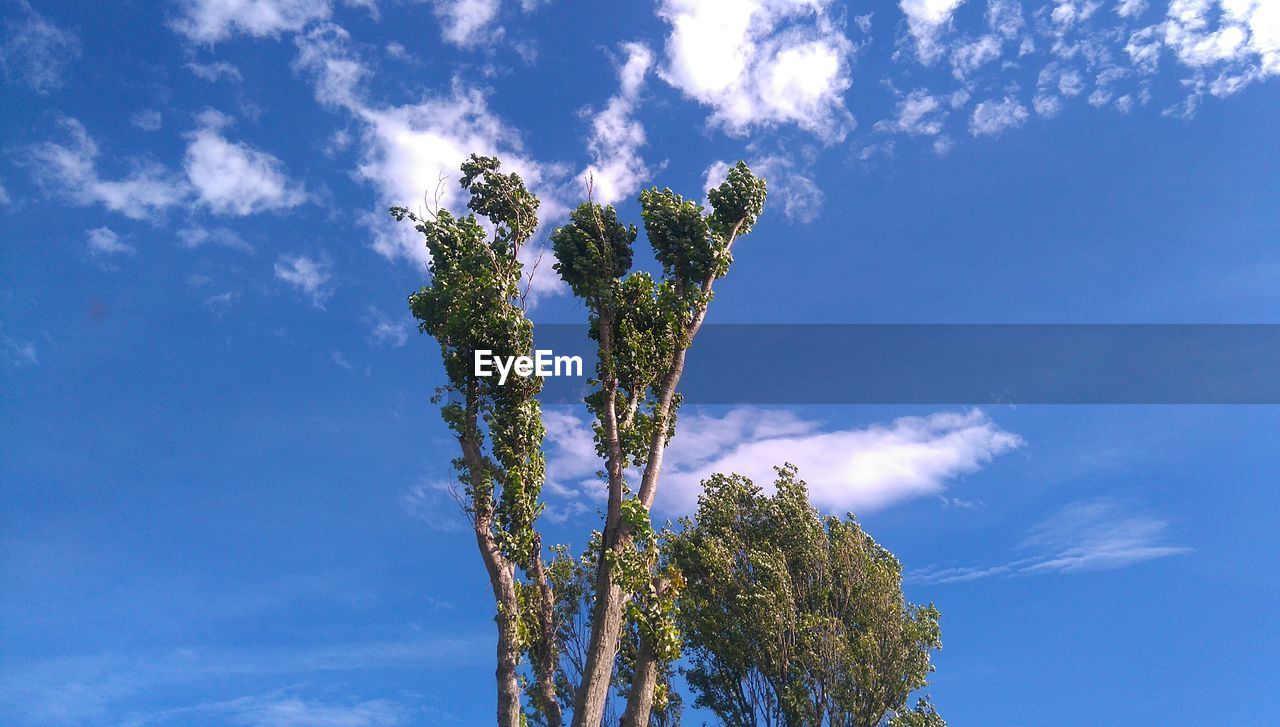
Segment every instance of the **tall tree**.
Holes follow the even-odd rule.
[[[724,183],[708,193],[711,212],[667,189],[649,189],[640,195],[645,231],[662,270],[659,278],[630,270],[637,227],[620,222],[613,207],[584,202],[551,237],[559,274],[590,311],[590,333],[599,351],[588,406],[595,418],[596,447],[604,463],[607,504],[603,530],[596,536],[581,597],[584,643],[562,660],[567,597],[555,593],[536,526],[545,463],[541,450],[544,433],[537,398],[542,383],[534,377],[509,377],[504,384],[473,374],[473,353],[484,348],[499,356],[532,355],[532,324],[525,313],[518,252],[536,230],[538,201],[517,175],[500,173],[497,159],[473,156],[462,166],[461,186],[470,193],[469,214],[461,218],[441,209],[420,217],[401,207],[390,210],[397,220],[409,219],[424,236],[431,256],[431,282],[409,298],[412,313],[440,344],[448,383],[437,392],[444,418],[458,439],[462,456],[455,460],[466,506],[496,602],[498,724],[511,727],[521,721],[519,664],[526,654],[533,670],[533,714],[541,724],[560,725],[565,692],[572,692],[572,725],[598,727],[620,673],[630,677],[620,690],[628,701],[622,718],[628,725],[647,725],[680,642],[672,619],[678,582],[658,570],[659,542],[649,516],[659,482],[665,448],[673,434],[686,353],[704,321],[716,281],[729,270],[734,242],[750,231],[763,208],[766,186],[742,162],[730,170]],[[619,671],[619,648],[624,631],[632,635],[634,648],[626,651]],[[630,466],[640,470],[639,482],[627,483],[625,473]],[[495,232],[489,236],[476,216],[487,218]]]
[[[551,236],[559,274],[590,311],[590,331],[599,348],[594,390],[586,401],[594,416],[597,451],[606,465],[607,507],[594,578],[589,641],[573,707],[573,727],[598,727],[613,680],[620,639],[628,609],[639,627],[640,647],[624,720],[634,725],[648,725],[655,671],[675,631],[662,620],[664,589],[652,572],[658,548],[649,515],[657,491],[665,448],[674,434],[678,387],[688,350],[705,319],[715,282],[729,271],[734,243],[750,231],[764,206],[766,185],[739,161],[720,186],[707,192],[712,211],[667,189],[649,189],[639,195],[646,234],[662,270],[659,280],[644,272],[629,273],[637,228],[619,223],[614,208],[587,201]],[[629,465],[641,470],[638,488],[627,485],[624,472]]]
[[[502,357],[532,354],[532,323],[525,314],[521,286],[522,267],[517,254],[536,229],[539,200],[528,191],[518,175],[500,173],[497,159],[472,155],[462,166],[461,186],[470,193],[469,214],[460,218],[443,209],[431,210],[421,218],[403,207],[390,210],[397,220],[409,219],[423,235],[431,258],[429,284],[409,297],[410,308],[422,331],[432,335],[440,344],[447,381],[436,393],[436,403],[444,402],[441,414],[460,444],[461,456],[452,462],[459,474],[466,508],[497,606],[497,723],[502,727],[519,727],[523,719],[518,671],[522,653],[531,649],[526,637],[530,621],[551,632],[553,601],[543,563],[541,537],[535,528],[545,464],[542,448],[544,433],[537,396],[543,382],[535,377],[511,377],[501,386],[496,378],[476,377],[473,371],[474,351],[487,349]],[[536,700],[549,725],[560,725],[560,713],[552,682],[557,658],[553,641],[543,640],[532,653],[537,685]],[[477,216],[487,218],[495,231],[489,236]]]
[[[666,554],[688,582],[680,600],[678,623],[691,664],[685,675],[697,696],[695,704],[712,710],[726,726],[873,727],[884,724],[945,726],[926,699],[909,709],[906,703],[912,692],[926,686],[932,652],[941,647],[937,608],[910,604],[903,596],[899,561],[863,531],[853,518],[822,517],[809,503],[807,487],[790,464],[779,469],[772,497],[744,476],[716,474],[706,481],[695,518],[684,518],[682,531],[671,539]]]

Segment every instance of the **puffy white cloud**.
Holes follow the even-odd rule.
[[[754,128],[792,123],[829,141],[840,141],[853,125],[853,118],[844,105],[843,94],[851,85],[851,58],[855,47],[843,32],[828,0],[661,0],[657,12],[672,28],[666,42],[666,63],[660,70],[661,78],[690,97],[713,108],[711,122],[738,136]]]
[[[434,0],[434,8],[442,26],[442,36],[447,42],[464,47],[476,45],[495,38],[501,34],[501,29],[490,30],[490,27],[497,17],[500,6],[499,0]]]
[[[1172,0],[1168,10],[1168,17],[1163,26],[1163,44],[1174,52],[1181,63],[1194,69],[1205,69],[1211,66],[1219,66],[1220,80],[1226,81],[1215,94],[1227,95],[1255,80],[1280,73],[1280,5],[1263,0]]]
[[[1033,100],[1033,107],[1037,114],[1050,119],[1060,113],[1063,107],[1063,102],[1060,96],[1049,94],[1037,94]]]
[[[958,80],[964,80],[970,75],[984,65],[997,59],[1001,56],[1002,46],[1000,39],[994,35],[985,35],[975,40],[958,46],[951,52],[951,58],[953,74]]]
[[[4,37],[0,47],[0,70],[6,80],[20,82],[40,94],[46,94],[65,85],[67,67],[81,55],[79,37],[72,31],[60,28],[34,10],[26,0],[14,3],[19,8],[6,19]]]
[[[449,93],[427,96],[417,103],[394,106],[376,104],[364,98],[359,82],[371,73],[350,48],[348,32],[334,25],[321,25],[295,40],[299,50],[295,68],[312,76],[318,101],[346,110],[361,122],[361,157],[356,174],[377,189],[378,205],[363,216],[372,233],[374,249],[389,259],[410,259],[425,267],[429,258],[420,234],[407,225],[395,225],[384,212],[390,206],[459,208],[463,203],[458,182],[460,164],[473,153],[500,157],[506,170],[516,171],[542,200],[539,217],[545,221],[564,213],[565,207],[558,200],[559,189],[569,175],[563,167],[538,163],[524,153],[519,135],[489,111],[484,93],[455,79]],[[541,295],[559,292],[563,287],[548,265],[541,265],[528,283],[531,302]],[[528,244],[520,252],[529,272],[542,249]]]
[[[936,495],[946,489],[947,480],[975,472],[998,456],[1021,446],[1022,439],[999,428],[981,412],[939,413],[923,417],[904,417],[887,424],[847,430],[825,431],[819,422],[803,419],[788,411],[736,408],[720,416],[697,413],[682,415],[678,434],[668,448],[658,506],[664,512],[679,513],[691,510],[701,489],[701,482],[713,473],[739,473],[766,487],[773,481],[773,467],[789,461],[797,466],[815,505],[828,512],[877,510],[911,498]],[[549,448],[548,475],[556,484],[548,491],[562,497],[599,497],[603,487],[593,475],[600,467],[587,424],[569,414],[556,413],[547,420]]]
[[[11,199],[6,189],[3,184],[0,184],[0,205],[7,205],[11,204]]]
[[[986,15],[986,20],[989,28],[1008,40],[1016,37],[1025,25],[1021,4],[1018,0],[989,0]]]
[[[975,107],[970,120],[970,133],[974,136],[998,136],[1007,129],[1019,127],[1025,122],[1028,116],[1027,110],[1016,100],[1011,97],[1006,97],[1001,100],[989,100],[981,102]]]
[[[275,278],[294,286],[310,297],[314,305],[320,308],[332,293],[329,284],[332,278],[331,264],[328,260],[312,258],[306,255],[281,255],[274,265]]]
[[[907,94],[897,103],[897,118],[891,121],[881,121],[876,124],[876,130],[906,133],[912,135],[936,135],[941,133],[947,113],[943,106],[942,100],[922,89],[916,89]]]
[[[283,174],[281,161],[272,155],[239,142],[228,141],[221,133],[230,120],[217,112],[201,113],[199,127],[188,135],[189,140],[184,163],[185,172],[200,201],[216,214],[244,216],[264,211],[296,207],[306,200],[306,194]]]
[[[1068,504],[1053,515],[1029,529],[1017,549],[1030,554],[1008,562],[992,566],[932,566],[907,574],[908,580],[929,583],[963,582],[994,576],[1025,575],[1056,572],[1069,573],[1117,569],[1152,560],[1190,552],[1190,548],[1170,543],[1166,535],[1168,525],[1165,521],[1142,512],[1130,503],[1105,497]]]
[[[106,227],[100,227],[86,231],[88,246],[91,254],[96,257],[102,256],[131,255],[135,253],[135,249],[130,245],[120,240],[118,234]]]
[[[591,132],[587,146],[593,160],[580,177],[592,179],[593,199],[602,204],[613,204],[633,195],[650,174],[638,150],[646,143],[644,127],[634,116],[641,89],[654,60],[652,52],[643,44],[629,43],[622,46],[626,57],[618,71],[620,86],[619,92],[608,101],[604,109],[598,112],[587,110],[586,114],[591,120]]]
[[[68,145],[47,142],[36,145],[29,150],[27,161],[37,182],[49,192],[83,205],[101,204],[108,209],[135,219],[144,219],[155,215],[184,200],[191,193],[186,182],[153,162],[135,162],[130,173],[119,179],[104,179],[99,176],[96,161],[100,149],[79,121],[68,118],[60,122],[71,138]]]
[[[257,37],[276,36],[283,32],[297,32],[311,23],[329,18],[332,12],[331,0],[184,0],[181,5],[180,15],[170,23],[174,30],[197,42],[212,43],[224,40],[237,33]]]
[[[950,27],[952,15],[965,0],[900,0],[899,6],[906,17],[908,32],[915,41],[917,56],[921,62],[927,65],[932,63],[944,53],[943,37]]]

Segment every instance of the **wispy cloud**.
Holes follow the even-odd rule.
[[[1139,510],[1133,504],[1113,498],[1104,497],[1070,504],[1028,530],[1016,550],[1027,554],[1004,563],[985,566],[956,566],[934,565],[908,574],[908,580],[925,583],[949,583],[970,581],[995,576],[1026,575],[1055,572],[1068,573],[1117,569],[1144,562],[1190,552],[1191,548],[1175,544],[1167,536],[1168,524],[1163,520]]]
[[[49,142],[38,144],[29,150],[26,161],[36,181],[50,193],[68,196],[73,201],[82,205],[101,204],[108,209],[134,219],[146,219],[164,211],[186,198],[190,191],[186,182],[156,163],[148,161],[133,161],[132,171],[118,179],[102,178],[97,169],[98,146],[78,120],[64,117],[60,124],[70,137],[68,144]]]
[[[181,712],[143,712],[135,708],[140,696],[161,686],[227,683],[227,677],[281,676],[314,680],[317,674],[411,667],[416,669],[473,667],[483,665],[492,652],[492,636],[485,634],[409,640],[364,642],[287,647],[263,646],[229,649],[196,645],[162,650],[96,653],[25,660],[7,659],[0,673],[0,714],[19,723],[87,724],[128,723],[124,715],[133,715],[136,724],[184,723]],[[192,709],[226,715],[226,722],[245,724],[374,725],[397,722],[333,722],[341,716],[368,718],[398,714],[402,706],[390,701],[352,699],[340,702],[304,696],[297,693],[278,693],[197,705]]]
[[[370,336],[372,342],[399,348],[407,343],[410,326],[409,321],[403,318],[394,320],[377,307],[371,305],[367,308],[368,314],[368,321],[371,327]]]
[[[88,246],[91,254],[95,257],[106,256],[131,255],[136,252],[133,246],[121,241],[118,234],[106,227],[100,227],[86,231]]]
[[[274,273],[276,278],[297,288],[310,297],[314,305],[322,308],[324,302],[333,294],[329,284],[332,278],[330,262],[325,259],[318,259],[299,254],[300,255],[282,255],[274,265]]]
[[[160,724],[176,724],[196,716],[219,718],[228,723],[261,727],[385,727],[413,723],[412,711],[405,704],[385,699],[343,702],[309,699],[284,692],[270,693],[165,710],[135,721],[126,723],[129,727]]]
[[[692,509],[701,490],[701,482],[714,473],[739,473],[766,487],[774,480],[773,467],[789,462],[798,465],[800,476],[808,482],[813,503],[828,512],[869,512],[914,498],[940,495],[950,480],[977,471],[997,457],[1021,446],[1021,438],[998,427],[982,411],[943,412],[921,417],[904,417],[889,423],[844,430],[827,430],[821,422],[805,419],[785,410],[738,408],[719,416],[702,413],[682,414],[679,432],[669,447],[658,504],[664,512],[681,513]],[[549,439],[548,493],[572,501],[599,497],[602,489],[594,473],[601,468],[587,423],[569,414],[549,410],[545,417]]]
[[[400,500],[407,514],[421,521],[433,529],[445,532],[460,532],[467,529],[466,516],[454,494],[454,485],[447,480],[423,479],[407,490]]]
[[[584,115],[592,119],[592,130],[587,144],[594,161],[581,176],[592,180],[594,200],[602,204],[615,204],[633,195],[650,174],[638,150],[645,144],[645,128],[634,116],[645,79],[653,63],[653,53],[643,44],[629,43],[623,46],[625,59],[618,70],[620,88],[601,111],[584,110]]]
[[[68,66],[80,56],[80,41],[75,32],[57,26],[34,10],[27,0],[18,0],[9,5],[19,8],[10,14],[8,7],[3,41],[0,45],[0,70],[6,80],[20,82],[40,94],[47,94],[62,87],[65,83]]]
[[[3,343],[3,348],[6,355],[4,360],[7,364],[16,368],[39,365],[39,358],[35,344],[29,341],[19,340],[4,334],[0,334],[0,339]]]

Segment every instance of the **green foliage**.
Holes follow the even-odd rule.
[[[448,382],[438,395],[449,400],[441,415],[463,443],[464,457],[456,461],[472,512],[483,519],[493,518],[495,536],[504,554],[522,565],[529,559],[545,463],[541,448],[544,432],[537,398],[542,381],[535,377],[513,377],[500,386],[495,378],[473,376],[474,351],[486,349],[499,356],[531,355],[533,327],[521,304],[519,249],[536,227],[538,202],[516,174],[501,174],[497,159],[472,155],[462,168],[461,186],[469,192],[471,214],[460,218],[443,209],[422,218],[403,208],[390,209],[395,220],[410,219],[422,234],[431,257],[430,283],[409,297],[410,309],[422,329],[439,342]],[[491,240],[475,215],[485,216],[497,231]]]
[[[630,269],[632,261],[632,246],[638,234],[637,227],[620,223],[612,206],[602,206],[590,202],[582,204],[571,213],[569,223],[552,232],[551,241],[557,261],[554,267],[576,296],[588,300],[606,298],[611,292],[616,280]]]
[[[697,696],[696,705],[713,710],[725,724],[850,725],[873,727],[906,711],[907,696],[927,683],[931,652],[940,648],[938,612],[932,605],[921,607],[904,601],[899,563],[849,518],[821,517],[808,503],[807,488],[791,465],[779,469],[775,495],[766,497],[758,486],[739,475],[715,475],[706,482],[695,519],[683,520],[684,530],[670,542],[667,554],[688,580],[677,617],[691,663],[686,676]]]
[[[889,727],[946,727],[946,722],[938,713],[927,697],[920,697],[917,702],[916,706],[911,709],[896,715],[889,721]]]

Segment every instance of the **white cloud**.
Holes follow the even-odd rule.
[[[131,115],[130,120],[130,124],[136,128],[145,131],[155,131],[161,128],[163,120],[161,113],[155,110],[148,109],[138,111]]]
[[[264,211],[292,208],[303,203],[307,195],[284,175],[281,161],[272,155],[242,143],[230,142],[220,134],[230,120],[221,114],[207,111],[201,115],[199,127],[188,135],[190,142],[186,152],[184,166],[187,176],[199,199],[214,213],[244,216]]]
[[[135,162],[130,173],[117,180],[101,179],[97,170],[98,147],[78,120],[67,118],[60,122],[72,138],[67,146],[46,141],[31,148],[27,161],[37,182],[50,193],[62,195],[79,204],[86,205],[97,203],[133,219],[149,218],[182,201],[191,192],[185,182],[154,162]]]
[[[645,144],[644,126],[633,117],[645,79],[653,63],[653,55],[647,47],[638,43],[627,43],[622,47],[626,57],[618,71],[620,86],[619,92],[609,100],[604,109],[598,112],[585,111],[592,123],[587,147],[594,161],[584,171],[580,177],[592,179],[593,200],[602,204],[614,204],[633,195],[650,174],[638,150]]]
[[[253,247],[233,230],[223,227],[218,227],[211,229],[195,226],[178,229],[177,236],[183,247],[190,249],[196,249],[208,245],[213,245],[246,252],[253,252]]]
[[[389,345],[393,347],[401,347],[407,343],[410,326],[409,321],[404,319],[394,320],[375,306],[368,306],[369,320],[371,326],[370,337],[375,343]]]
[[[41,95],[60,88],[65,84],[67,67],[80,56],[80,43],[77,35],[69,30],[60,28],[34,10],[26,0],[15,3],[20,9],[12,13],[6,22],[3,42],[0,46],[0,70],[6,80],[21,82]]]
[[[926,66],[932,63],[945,52],[942,38],[950,27],[952,15],[965,0],[900,0],[899,5],[907,20],[908,32],[915,41],[918,59]]]
[[[94,257],[103,256],[109,256],[126,254],[130,255],[135,253],[135,249],[130,245],[120,241],[118,234],[106,227],[100,227],[86,231],[88,245],[91,253]]]
[[[250,697],[203,706],[200,711],[225,715],[232,723],[260,727],[391,727],[412,723],[410,712],[404,705],[381,699],[348,704],[324,702],[277,695]]]
[[[970,133],[974,136],[997,136],[1007,129],[1019,127],[1025,122],[1028,116],[1027,110],[1017,101],[1011,97],[1005,97],[1002,101],[990,100],[979,103],[974,109],[970,122]]]
[[[1148,6],[1147,0],[1119,0],[1116,5],[1115,12],[1120,16],[1124,18],[1135,18],[1145,12]]]
[[[663,79],[686,95],[713,108],[711,122],[738,136],[754,128],[794,124],[827,140],[840,141],[853,126],[853,118],[844,105],[843,94],[851,85],[851,57],[855,47],[842,31],[828,0],[773,0],[767,3],[750,0],[661,0],[657,13],[673,28],[666,42],[667,64],[659,70]]]
[[[502,34],[501,28],[490,30],[490,26],[497,17],[500,6],[499,0],[434,0],[435,12],[442,25],[442,36],[448,42],[461,47],[469,47],[493,40]]]
[[[433,529],[444,532],[459,532],[467,529],[466,516],[454,494],[454,486],[449,481],[424,479],[413,486],[402,495],[401,503],[407,514],[421,521]]]
[[[255,37],[278,36],[281,32],[298,32],[311,23],[329,18],[332,12],[332,3],[328,0],[183,0],[180,15],[170,23],[173,29],[193,41],[204,43],[213,43],[224,40],[238,33]]]
[[[189,62],[185,67],[198,78],[211,82],[215,82],[225,79],[234,83],[239,83],[243,80],[243,76],[237,67],[227,62],[221,61],[204,64]]]
[[[917,89],[910,92],[898,102],[896,120],[878,122],[875,127],[878,130],[905,133],[912,135],[936,135],[941,133],[947,113],[943,108],[943,102],[923,89]]]
[[[296,287],[309,296],[316,307],[322,307],[324,302],[333,293],[329,285],[332,278],[331,265],[327,260],[318,260],[305,255],[281,255],[274,265],[274,273],[276,278]]]
[[[10,197],[6,189],[3,184],[0,184],[0,205],[8,205],[12,202]]]
[[[5,334],[0,334],[0,338],[3,342],[7,355],[6,360],[9,365],[18,368],[29,366],[39,366],[39,360],[36,347],[32,342],[14,339]]]
[[[994,35],[985,35],[973,41],[959,45],[952,50],[951,55],[953,74],[958,80],[964,80],[984,65],[997,59],[1001,56],[1002,45],[1000,39]]]
[[[1050,94],[1037,94],[1033,100],[1033,107],[1037,114],[1050,119],[1060,113],[1063,107],[1062,99],[1058,96]]]
[[[361,157],[356,174],[377,189],[378,205],[362,216],[373,235],[373,248],[390,260],[409,259],[425,267],[429,257],[419,234],[408,225],[394,225],[385,212],[392,204],[420,209],[428,204],[457,210],[463,203],[457,182],[461,163],[472,153],[500,157],[505,170],[516,171],[542,200],[539,214],[544,223],[566,211],[557,194],[568,176],[566,168],[535,162],[524,153],[519,135],[489,110],[484,93],[455,79],[449,93],[425,97],[418,103],[390,106],[374,104],[363,97],[360,82],[371,73],[349,47],[349,34],[338,26],[324,25],[297,39],[299,54],[294,67],[313,76],[317,100],[348,111],[361,122]],[[563,289],[548,263],[540,266],[531,284],[530,302]],[[542,249],[535,245],[525,245],[521,258],[528,272]]]
[[[773,467],[788,462],[796,464],[816,507],[829,512],[877,510],[908,499],[941,494],[950,479],[975,472],[995,457],[1021,446],[1022,439],[999,428],[979,411],[901,418],[889,424],[825,432],[819,422],[802,419],[789,411],[736,408],[721,416],[698,413],[682,415],[677,435],[668,448],[659,505],[664,512],[689,512],[701,490],[701,481],[714,473],[741,473],[765,487],[773,481]],[[602,488],[592,474],[600,468],[588,425],[565,413],[546,417],[549,444],[548,475],[555,483],[548,491],[566,498],[598,496]]]
[[[1099,498],[1070,504],[1028,530],[1017,549],[1031,554],[1002,564],[982,567],[933,566],[908,574],[908,580],[929,583],[964,582],[998,575],[1024,575],[1055,572],[1069,573],[1117,569],[1143,562],[1190,552],[1190,548],[1169,543],[1166,534],[1168,526],[1165,521],[1139,511],[1131,504],[1112,498]]]
[[[986,19],[988,27],[1006,39],[1011,39],[1017,36],[1025,25],[1021,4],[1018,0],[989,0],[986,15]]]

